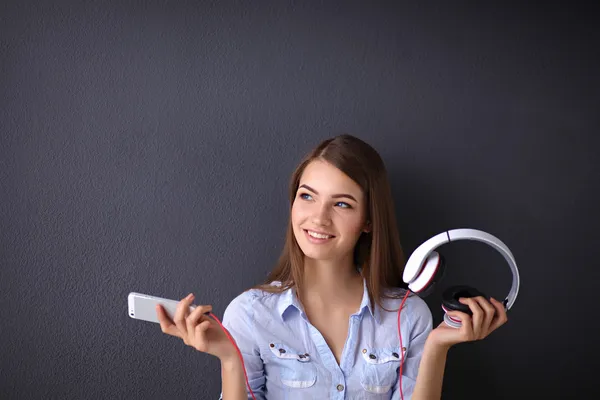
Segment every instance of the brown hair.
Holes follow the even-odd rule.
[[[289,185],[290,212],[295,199],[301,176],[308,164],[315,160],[322,160],[336,167],[357,183],[365,194],[367,220],[371,222],[371,232],[363,232],[358,240],[354,250],[354,261],[356,266],[362,268],[362,274],[366,282],[371,304],[375,301],[380,307],[382,298],[398,298],[401,294],[396,290],[387,289],[408,288],[402,280],[402,273],[405,260],[399,237],[390,185],[384,163],[377,151],[363,140],[348,134],[342,134],[322,142],[304,158],[293,173]],[[264,283],[254,287],[272,293],[280,293],[294,286],[298,287],[302,286],[304,256],[294,236],[290,213],[284,247],[275,268],[268,276]],[[270,285],[275,281],[281,282],[280,286]]]

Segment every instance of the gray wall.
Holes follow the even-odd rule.
[[[545,398],[567,398],[576,390],[588,389],[600,394],[592,378],[598,346],[594,343],[595,288],[598,278],[599,89],[597,15],[582,6],[482,6],[400,5],[389,2],[123,2],[79,4],[11,1],[0,6],[0,127],[1,131],[0,166],[0,396],[5,399],[216,399],[220,389],[219,362],[160,332],[159,326],[127,317],[126,294],[136,291],[177,299],[193,291],[200,303],[210,303],[219,317],[233,297],[265,277],[280,253],[287,216],[287,180],[302,155],[324,138],[347,131],[365,139],[380,151],[390,171],[404,249],[408,254],[429,237],[449,228],[483,228],[509,244],[520,266],[522,288],[507,324],[483,342],[463,344],[452,349],[447,364],[444,399],[514,399]],[[509,290],[510,274],[497,252],[473,242],[441,247],[449,263],[445,285],[467,283],[500,298]],[[440,290],[427,299],[437,324],[441,319]]]

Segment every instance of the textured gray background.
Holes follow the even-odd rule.
[[[597,15],[582,6],[481,6],[401,5],[391,2],[59,2],[7,1],[0,6],[0,303],[0,396],[4,399],[216,399],[220,389],[219,362],[161,333],[157,325],[129,319],[126,306],[127,293],[135,291],[178,299],[193,291],[199,302],[212,304],[219,317],[233,297],[265,277],[280,253],[287,216],[287,180],[302,155],[324,138],[346,131],[363,138],[379,150],[390,171],[403,245],[407,254],[429,237],[449,228],[468,227],[485,229],[510,245],[521,268],[522,288],[507,325],[482,342],[460,345],[450,351],[443,396],[448,399],[569,398],[575,389],[599,392],[592,378],[598,346],[594,344],[595,286],[598,281],[599,92]],[[450,263],[445,284],[469,283],[499,298],[507,292],[511,277],[500,256],[481,244],[459,243],[441,249]],[[427,299],[437,322],[441,321],[440,290]]]

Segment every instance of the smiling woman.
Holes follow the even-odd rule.
[[[374,148],[359,138],[346,134],[323,141],[302,160],[292,175],[289,188],[290,218],[285,245],[277,266],[264,284],[258,287],[263,290],[281,292],[293,287],[302,292],[305,279],[310,278],[306,269],[312,270],[313,260],[318,260],[322,267],[327,260],[332,260],[337,265],[330,265],[327,270],[338,271],[340,267],[352,270],[358,269],[365,280],[371,302],[377,302],[386,297],[398,298],[403,294],[400,290],[386,291],[386,289],[407,288],[402,280],[402,266],[405,260],[400,243],[390,186],[383,160]],[[329,240],[312,242],[308,231],[334,236]],[[283,283],[277,288],[271,288],[273,280]],[[321,248],[308,245],[320,243],[329,244]],[[377,251],[370,251],[373,244],[377,244]],[[318,256],[312,252],[321,252]]]
[[[349,398],[354,399],[440,399],[447,350],[454,344],[473,339],[472,331],[483,332],[482,338],[505,321],[504,307],[498,302],[491,304],[484,299],[468,299],[474,323],[466,313],[453,314],[463,321],[461,331],[440,326],[433,330],[431,312],[421,298],[411,295],[402,279],[405,260],[400,244],[391,190],[384,163],[375,149],[357,137],[345,134],[324,141],[302,160],[292,175],[289,187],[290,214],[284,247],[276,266],[265,282],[246,291],[233,299],[224,313],[223,324],[237,344],[237,349],[216,322],[204,315],[212,307],[200,306],[190,313],[189,308],[194,296],[183,299],[173,322],[159,312],[163,332],[179,336],[190,346],[218,357],[222,367],[222,399],[260,398],[265,399]]]
[[[360,187],[346,175],[332,165],[323,161],[315,160],[308,165],[302,174],[301,183],[292,207],[292,225],[295,237],[301,250],[308,260],[332,260],[336,262],[344,257],[350,257],[361,232],[368,232],[364,202],[364,196]],[[353,261],[349,259],[345,263],[352,265]],[[343,190],[344,194],[340,194],[337,190]],[[343,197],[347,202],[339,200]]]

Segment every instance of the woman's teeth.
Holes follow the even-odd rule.
[[[320,234],[315,232],[309,231],[307,231],[310,236],[315,238],[322,239],[327,239],[332,237],[334,236]]]

